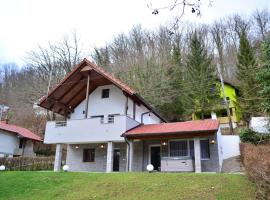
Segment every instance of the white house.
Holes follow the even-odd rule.
[[[56,144],[56,153],[54,170],[59,171],[61,166],[62,144],[67,144],[67,153],[66,162],[71,171],[104,171],[108,172],[117,171],[144,171],[149,163],[153,165],[155,170],[166,171],[193,171],[197,172],[206,171],[211,171],[220,172],[223,160],[222,155],[221,138],[218,120],[209,119],[185,122],[169,123],[157,112],[135,91],[102,69],[86,59],[84,59],[46,96],[42,98],[39,104],[42,107],[64,116],[68,120],[62,121],[51,121],[47,122],[44,142],[48,144]]]
[[[5,121],[0,121],[0,157],[4,157],[23,156],[35,156],[35,154],[33,150],[33,146],[34,142],[40,142],[42,141],[40,137],[27,129],[17,126],[9,124],[7,120],[3,120]]]

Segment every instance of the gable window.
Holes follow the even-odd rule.
[[[95,149],[83,149],[83,162],[94,162],[95,160]]]
[[[104,98],[109,98],[109,94],[110,90],[108,89],[104,89],[103,88],[101,97]]]
[[[201,159],[209,159],[210,157],[209,141],[210,140],[206,139],[204,140],[200,140],[201,157]]]
[[[178,141],[170,141],[170,156],[173,157],[179,157],[188,156],[188,141],[186,140],[182,140]]]

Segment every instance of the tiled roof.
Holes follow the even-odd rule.
[[[201,120],[191,121],[181,122],[169,123],[153,124],[141,125],[124,133],[124,135],[128,136],[147,135],[157,135],[175,133],[189,133],[208,132],[206,131],[212,132],[217,131],[219,127],[219,123],[218,120],[206,119],[208,120]]]
[[[40,137],[37,135],[33,133],[29,130],[25,128],[14,125],[8,124],[6,122],[2,121],[0,121],[0,130],[3,130],[14,133],[26,138],[38,141],[42,141],[41,137]]]

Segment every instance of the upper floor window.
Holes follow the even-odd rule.
[[[104,98],[109,98],[109,94],[110,90],[108,89],[104,89],[103,88],[101,97]]]

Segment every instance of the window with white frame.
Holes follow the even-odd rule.
[[[210,154],[209,141],[208,139],[203,139],[205,140],[200,140],[200,145],[201,155],[201,159],[208,159],[210,158]]]

